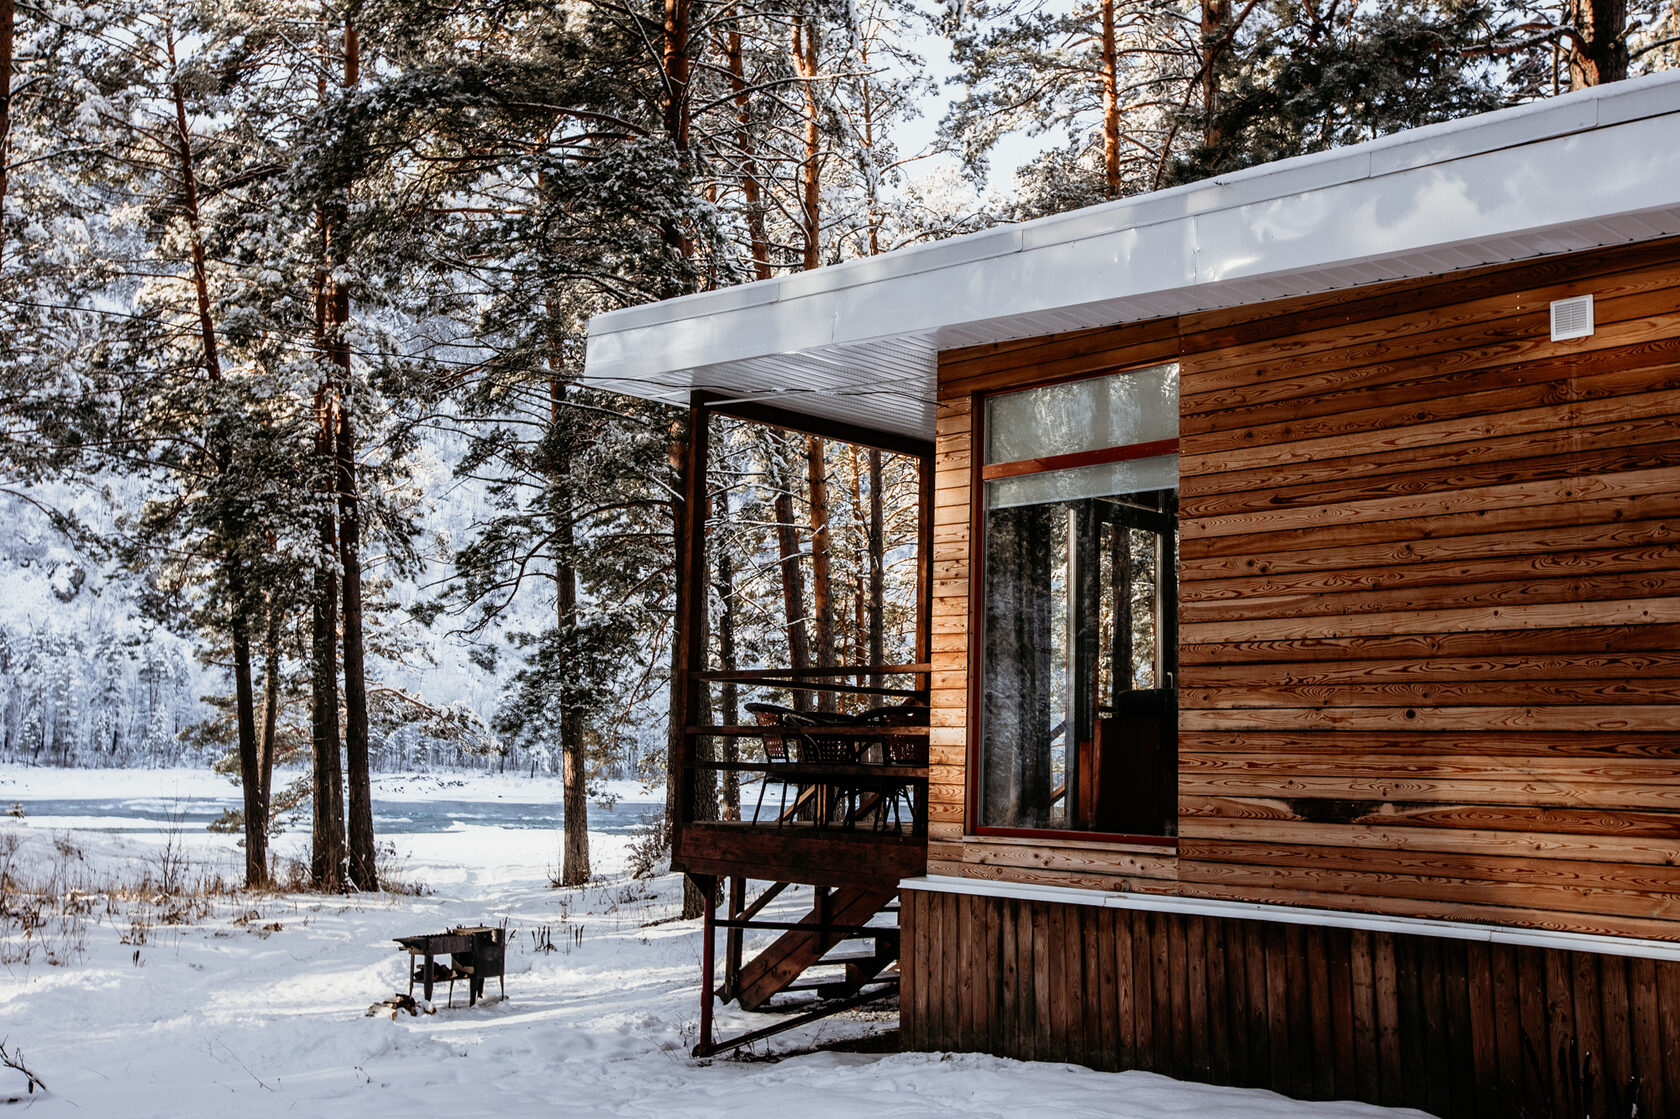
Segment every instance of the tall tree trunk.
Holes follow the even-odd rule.
[[[1115,22],[1114,0],[1101,0],[1101,36],[1103,104],[1104,166],[1104,192],[1107,199],[1119,198],[1121,189],[1120,164],[1120,123],[1118,59],[1118,49]]]
[[[1231,17],[1230,0],[1203,0],[1201,13],[1201,81],[1203,130],[1203,146],[1210,154],[1212,166],[1222,163],[1226,141],[1224,130],[1220,122],[1221,68],[1222,59],[1229,42]]]
[[[718,653],[720,670],[727,673],[737,671],[739,667],[735,636],[735,589],[733,577],[733,558],[725,541],[718,551],[715,564],[715,588],[719,599],[718,622]],[[728,820],[740,820],[740,778],[738,772],[727,770],[722,773],[721,818]],[[722,725],[739,725],[739,686],[733,681],[724,681],[719,684],[720,721]],[[723,739],[723,761],[730,763],[739,762],[739,740],[731,737]],[[722,495],[723,507],[720,523],[727,524],[731,516],[728,493],[726,489]]]
[[[339,714],[338,667],[338,566],[336,416],[338,387],[324,372],[314,400],[316,413],[315,460],[321,497],[317,520],[318,561],[311,612],[311,726],[313,780],[311,876],[318,890],[343,890],[346,847]],[[338,216],[331,207],[323,206],[317,215],[320,241],[315,290],[315,344],[325,367],[336,367],[340,331],[334,330],[338,286],[332,265],[337,256]],[[326,102],[327,80],[324,68],[317,79],[319,100]]]
[[[792,62],[804,95],[804,157],[801,164],[801,217],[803,244],[802,267],[808,271],[820,266],[820,159],[819,104],[816,87],[818,54],[815,28],[807,25],[805,16],[795,16],[792,25]]]
[[[0,266],[3,266],[6,243],[3,215],[8,183],[8,172],[11,149],[11,106],[15,32],[15,0],[0,0]]]
[[[874,137],[874,94],[873,83],[867,76],[870,72],[869,38],[865,37],[860,42],[859,69],[866,75],[861,80],[861,106],[863,130],[861,155],[865,171],[868,227],[867,242],[868,255],[878,255],[881,251],[879,234],[883,216],[880,194],[880,174]]]
[[[690,109],[687,93],[691,67],[690,50],[690,18],[691,0],[664,0],[663,46],[662,56],[665,85],[663,107],[665,130],[679,151],[686,151],[689,146]]]
[[[815,622],[815,659],[817,668],[835,667],[835,616],[833,603],[830,557],[829,500],[824,440],[808,435],[806,458],[812,533],[812,597]],[[835,692],[818,692],[818,710],[833,711],[836,705]]]
[[[738,9],[733,9],[724,51],[737,113],[738,126],[736,136],[740,162],[741,187],[745,206],[750,248],[756,279],[766,279],[771,277],[769,237],[767,233],[761,176],[749,129],[751,100],[745,75]]]
[[[691,636],[685,639],[684,618],[689,608],[689,596],[695,592],[689,573],[689,553],[685,539],[687,512],[685,489],[687,440],[692,437],[681,420],[671,424],[668,458],[673,481],[671,502],[673,555],[674,631],[670,647],[669,673],[671,705],[667,731],[667,797],[665,818],[667,847],[684,813],[682,798],[683,781],[679,764],[686,736],[686,720],[693,715],[683,701],[683,680],[690,651]],[[683,917],[699,916],[703,908],[703,897],[694,892],[691,882],[685,875]]]
[[[882,453],[872,448],[868,456],[869,483],[868,561],[869,565],[868,642],[868,659],[871,664],[885,664],[884,638],[885,548]]]
[[[1572,32],[1569,37],[1569,68],[1571,89],[1576,90],[1622,80],[1628,76],[1629,54],[1626,38],[1627,26],[1627,0],[1568,0],[1568,19]]]
[[[666,134],[681,159],[689,155],[691,110],[688,92],[691,67],[690,0],[664,0],[662,67],[665,86],[662,107]],[[679,618],[687,606],[687,595],[705,593],[701,574],[688,571],[688,547],[685,539],[686,503],[680,492],[686,440],[695,434],[675,425],[670,457],[679,486],[672,503],[675,554],[676,602]],[[685,670],[690,649],[686,641],[672,641],[672,716],[668,730],[668,759],[667,827],[672,829],[683,813],[680,801],[682,781],[675,762],[680,758],[686,729],[682,716],[687,705],[678,703],[676,688]],[[663,230],[664,240],[684,258],[694,256],[694,243],[685,230],[674,221],[667,221]],[[685,876],[683,917],[697,917],[703,910],[703,899],[694,889],[692,879]]]
[[[777,490],[773,499],[773,510],[776,522],[780,572],[790,667],[798,671],[811,666],[810,648],[806,632],[803,579],[799,563],[801,557],[798,533],[794,518],[792,496],[783,480],[778,478]],[[792,698],[794,709],[805,711],[810,709],[809,693],[794,690]]]
[[[276,758],[279,703],[281,690],[280,671],[280,645],[283,612],[271,595],[268,604],[264,640],[264,685],[263,716],[259,741],[259,784],[260,818],[266,830],[272,816],[272,776]]]
[[[846,644],[848,659],[846,663],[858,666],[867,665],[866,581],[867,577],[867,562],[862,562],[854,569],[851,584],[851,606],[847,619],[850,630]],[[860,526],[867,526],[867,516],[863,494],[863,469],[858,444],[848,444],[849,474],[852,522]],[[860,672],[855,678],[857,686],[867,686],[872,682]]]
[[[665,89],[662,103],[664,131],[681,159],[689,155],[691,107],[688,94],[692,50],[690,30],[691,0],[664,0],[662,67]],[[687,608],[687,595],[706,593],[699,573],[688,571],[688,547],[685,539],[686,503],[680,492],[686,440],[695,436],[678,425],[674,427],[670,459],[679,487],[672,502],[678,616]],[[682,717],[672,717],[668,730],[668,756],[672,764],[668,773],[667,826],[673,828],[683,812],[679,801],[682,782],[674,762],[680,757],[686,729]],[[684,707],[677,702],[676,687],[683,674],[690,651],[685,642],[672,641],[672,714],[678,716]],[[664,241],[685,258],[693,256],[695,247],[687,232],[673,221],[667,222],[663,231]],[[703,911],[703,899],[695,892],[692,880],[684,876],[684,917],[696,917]]]
[[[561,491],[555,514],[554,535],[557,635],[564,651],[562,672],[576,660],[578,636],[578,585],[573,553],[575,539],[570,448],[561,429],[567,385],[556,376],[549,381],[550,427],[554,440],[551,483]],[[583,885],[591,878],[587,815],[587,762],[584,710],[574,688],[564,688],[560,723],[564,823],[561,886]],[[557,366],[561,352],[551,329],[550,360]]]
[[[327,430],[326,452],[331,455],[338,510],[337,552],[343,607],[344,740],[348,801],[348,866],[350,883],[360,890],[377,890],[372,816],[368,721],[364,655],[359,503],[357,491],[351,357],[346,331],[350,316],[350,292],[338,277],[346,256],[341,233],[348,214],[349,198],[345,197],[332,207],[326,258],[331,268],[327,306],[328,353],[338,383],[336,429]],[[348,19],[343,26],[343,88],[350,89],[359,83],[359,34]],[[339,807],[337,828],[342,835],[346,813]],[[335,780],[335,798],[345,795]],[[323,526],[323,545],[329,543]]]
[[[311,877],[319,890],[340,891],[344,884],[345,835],[342,762],[340,756],[337,639],[338,617],[337,528],[332,506],[336,488],[334,456],[334,404],[331,386],[323,383],[316,395],[317,433],[316,457],[323,476],[319,486],[324,499],[317,520],[318,562],[312,607],[311,648],[313,791]],[[319,305],[325,311],[325,291]]]
[[[264,805],[254,708],[248,615],[243,603],[246,593],[242,578],[236,578],[228,590],[234,600],[230,614],[230,632],[233,650],[236,699],[236,717],[243,793],[246,858],[245,880],[247,886],[258,886],[267,881],[267,816]]]
[[[223,552],[221,564],[228,597],[229,634],[233,655],[237,747],[241,765],[246,849],[246,885],[258,886],[267,879],[267,828],[262,806],[251,670],[248,588],[241,562],[234,551],[238,526],[227,526],[219,542]],[[207,260],[202,234],[195,160],[182,85],[177,70],[176,44],[172,31],[166,31],[166,47],[171,76],[170,87],[174,107],[182,207],[189,231],[189,253],[204,366],[208,382],[215,386],[222,382],[218,340],[208,285]],[[213,424],[207,436],[207,449],[216,475],[226,478],[232,462],[226,434],[218,424]],[[11,0],[6,0],[6,53],[10,55]],[[11,64],[8,56],[3,69],[9,82]]]
[[[691,69],[690,18],[691,0],[664,0],[662,67],[664,84],[662,108],[663,122],[667,136],[680,157],[686,157],[690,146],[690,125],[691,111],[688,90]],[[683,257],[693,256],[694,246],[686,230],[673,220],[666,220],[662,233],[665,241]],[[679,294],[674,289],[667,294]]]
[[[344,398],[339,409],[337,441],[337,476],[340,516],[339,545],[343,604],[342,627],[344,694],[344,736],[347,788],[348,855],[350,880],[358,890],[378,890],[371,796],[370,751],[363,634],[363,606],[360,558],[360,523],[355,456],[356,447],[352,413],[353,396]],[[341,372],[348,383],[348,369]]]

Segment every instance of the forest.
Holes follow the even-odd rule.
[[[317,884],[374,888],[370,771],[489,765],[562,773],[567,820],[584,818],[592,780],[629,774],[658,782],[665,748],[682,413],[577,385],[588,317],[617,307],[807,270],[1671,67],[1680,53],[1680,4],[1655,0],[1569,0],[1548,4],[1451,0],[763,0],[377,0],[0,3],[0,678],[0,760],[79,767],[211,761],[241,783],[247,880],[264,879],[268,837],[285,812],[309,812]],[[742,423],[714,430],[709,655],[718,668],[891,662],[910,646],[916,468],[897,457]],[[565,882],[588,879],[587,838],[566,852]],[[1026,151],[1011,175],[991,163]]]

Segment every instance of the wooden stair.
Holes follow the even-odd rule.
[[[828,952],[848,939],[875,939],[875,950],[870,956],[846,961],[844,982],[832,984],[837,992],[854,993],[898,957],[898,929],[882,928],[878,935],[839,930],[862,926],[896,899],[897,887],[844,887],[833,890],[799,922],[819,927],[813,930],[791,929],[741,967],[736,996],[742,1009],[756,1010],[775,994],[789,988],[806,970],[819,963]]]

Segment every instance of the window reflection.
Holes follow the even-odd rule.
[[[1142,836],[1172,836],[1176,830],[1177,456],[1157,455],[1057,470],[1016,473],[986,481],[981,590],[982,661],[980,826],[993,828],[1066,830]],[[1044,432],[986,441],[989,449],[1032,450],[1041,457],[1070,453],[1068,445],[1051,442],[1074,430],[1142,434],[1149,443],[1176,435],[1176,368],[1166,367],[1085,382],[1010,395],[1029,399],[1002,413],[988,402],[987,419],[1049,418]],[[1094,422],[1062,415],[1069,409],[1089,410],[1106,399],[1110,410]],[[1113,412],[1123,405],[1146,413],[1119,422]]]

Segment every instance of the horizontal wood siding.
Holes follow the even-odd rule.
[[[1488,271],[1462,279],[1400,285],[1241,319],[1226,313],[1180,320],[1182,461],[1180,880],[1183,893],[1641,936],[1680,937],[1680,656],[1680,273],[1680,250],[1670,242]],[[1595,296],[1596,335],[1562,344],[1549,341],[1549,301],[1590,292]]]
[[[1174,359],[1178,345],[1174,323],[1107,329],[983,347],[941,355],[936,454],[932,660],[933,665],[928,874],[1102,889],[1161,892],[1172,890],[1177,866],[1171,847],[1131,847],[1119,853],[1111,845],[1008,837],[966,838],[970,702],[970,657],[971,593],[980,575],[971,568],[975,460],[983,452],[974,446],[973,393],[1021,382],[1026,369],[1034,379],[1080,376],[1126,364]]]
[[[1680,1112],[1680,963],[1366,931],[907,890],[901,895],[906,944],[902,1037],[906,1049],[981,1051],[1025,1059],[1071,1061],[1103,1069],[1140,1069],[1202,1082],[1269,1088],[1303,1099],[1353,1099],[1422,1109],[1445,1119],[1560,1119],[1591,1116],[1665,1116]]]
[[[941,357],[935,543],[933,775],[929,873],[1296,904],[1610,934],[1680,939],[1680,244],[1669,241],[1160,321],[948,352]],[[1178,850],[967,837],[970,663],[973,394],[1178,359],[1182,370],[1180,823]],[[1598,329],[1592,338],[1553,344],[1547,331],[1550,300],[1592,292]]]
[[[970,477],[972,460],[971,415],[968,399],[940,401],[937,417],[933,551],[930,717],[929,813],[927,859],[930,874],[959,874],[964,823],[969,679],[968,654]]]

